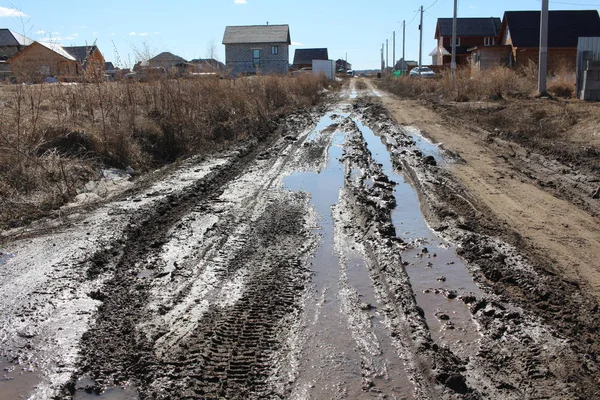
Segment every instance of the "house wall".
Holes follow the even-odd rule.
[[[251,44],[227,44],[225,50],[226,66],[230,73],[234,75],[245,74],[287,74],[289,69],[289,46],[285,43],[253,43]],[[253,62],[253,49],[261,49],[261,63],[257,69]],[[277,55],[271,54],[271,46],[278,46],[279,50]]]
[[[443,56],[440,50],[443,46],[447,47],[451,46],[452,42],[451,37],[442,37],[444,36],[438,38],[438,54],[436,60],[435,59],[437,65],[446,65],[451,63],[451,56]],[[460,47],[466,47],[485,46],[485,37],[470,37],[472,36],[464,37],[459,36],[460,40]],[[469,55],[461,54],[463,55],[457,55],[457,64],[468,65],[470,60]],[[490,37],[491,43],[492,45],[494,38]]]
[[[13,57],[9,60],[13,73],[18,80],[25,81],[40,81],[47,76],[62,77],[72,77],[78,74],[79,71],[78,62],[67,59],[47,48],[37,43],[33,43],[21,52]]]
[[[490,69],[499,66],[510,66],[511,62],[511,50],[507,47],[483,47],[472,52],[471,61],[471,73],[474,75],[485,69]]]
[[[577,48],[550,48],[548,51],[548,71],[551,73],[557,70],[564,69],[575,70],[577,57]],[[539,59],[539,48],[515,48],[513,53],[516,67],[525,67],[531,62],[537,64]]]

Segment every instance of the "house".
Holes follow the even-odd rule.
[[[345,73],[351,70],[352,70],[352,65],[345,60],[339,59],[336,62],[336,72],[340,72]]]
[[[327,48],[315,48],[313,49],[295,49],[294,61],[292,67],[293,69],[298,70],[302,68],[312,67],[312,60],[329,60]]]
[[[55,43],[34,42],[7,60],[11,66],[14,76],[21,81],[28,81],[41,82],[45,77],[72,78],[79,74],[80,70],[80,66],[76,59],[61,46]]]
[[[31,44],[34,41],[20,34],[15,32],[8,29],[0,29],[0,61],[5,61],[7,60],[21,51]]]
[[[549,72],[558,68],[574,68],[576,64],[578,40],[581,37],[600,37],[600,17],[597,10],[558,10],[549,12],[548,29],[548,66]],[[525,66],[531,62],[537,63],[539,56],[540,24],[540,11],[507,11],[504,15],[499,34],[499,46],[506,46],[511,65],[518,66]]]
[[[183,63],[187,63],[187,60],[179,56],[173,54],[169,52],[162,52],[156,56],[149,59],[148,62],[148,68],[164,68],[164,70],[168,70],[177,65]]]
[[[65,51],[75,58],[83,71],[93,68],[98,71],[103,71],[104,69],[105,60],[102,54],[96,45],[90,46],[77,46],[63,47]]]
[[[484,18],[457,18],[456,33],[456,61],[457,65],[464,65],[469,64],[469,54],[468,49],[475,46],[493,46],[500,30],[501,22],[500,18],[492,17]],[[438,18],[434,37],[438,43],[436,47],[430,54],[432,57],[432,65],[448,66],[451,64],[452,42],[453,18]]]
[[[289,47],[291,43],[289,25],[255,25],[253,26],[227,26],[224,33],[223,42],[225,49],[226,66],[232,75],[255,74],[287,74],[289,67]]]
[[[193,73],[221,73],[226,70],[226,66],[221,62],[215,59],[209,58],[211,59],[194,59],[189,62],[194,66]]]

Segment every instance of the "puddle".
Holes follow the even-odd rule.
[[[404,126],[400,128],[404,133],[411,137],[414,141],[419,150],[426,156],[433,156],[438,164],[444,164],[448,162],[444,157],[439,145],[440,144],[435,144],[421,134],[421,132],[418,128],[411,126]]]
[[[109,387],[103,392],[101,394],[89,393],[83,390],[79,390],[75,392],[74,400],[138,400],[139,396],[136,390],[133,388],[125,386],[126,387]]]
[[[319,226],[314,230],[323,240],[312,261],[312,290],[305,307],[306,326],[304,330],[306,341],[299,362],[299,375],[292,392],[291,398],[336,398],[343,394],[352,398],[376,398],[383,392],[395,398],[405,398],[414,388],[406,378],[407,374],[400,359],[395,353],[375,305],[370,311],[361,310],[360,303],[377,305],[373,286],[361,254],[345,261],[341,260],[335,245],[332,206],[338,203],[340,193],[344,180],[344,166],[339,160],[343,153],[344,133],[337,131],[333,133],[332,143],[328,150],[328,164],[320,173],[294,173],[284,179],[284,186],[287,190],[310,192],[312,204],[319,216]],[[372,378],[378,392],[365,392],[363,376],[365,369],[376,372]],[[327,114],[316,127],[317,134],[334,121]],[[389,385],[397,385],[393,390]],[[365,328],[369,323],[373,326]]]
[[[14,257],[14,254],[8,253],[7,253],[0,251],[0,266],[6,264],[8,261],[9,260]]]
[[[15,364],[7,362],[5,359],[0,358],[0,400],[26,399],[33,391],[40,382],[40,379],[36,370],[28,366]]]
[[[392,214],[392,221],[396,229],[397,236],[413,244],[413,249],[403,252],[403,261],[410,263],[405,267],[419,305],[424,311],[433,339],[438,343],[448,345],[458,356],[469,356],[477,353],[479,337],[477,325],[472,318],[468,307],[456,297],[465,294],[473,293],[478,297],[483,294],[474,282],[464,263],[457,255],[454,247],[439,237],[428,225],[422,214],[419,199],[416,191],[405,179],[403,175],[395,171],[391,162],[390,154],[380,137],[376,136],[371,129],[356,121],[361,132],[375,161],[382,164],[383,171],[389,178],[397,183],[394,190],[397,205]],[[415,141],[423,153],[442,159],[439,148],[414,132],[420,139]]]

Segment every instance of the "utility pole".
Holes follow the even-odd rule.
[[[388,39],[386,39],[386,68],[386,72],[387,74],[387,69],[389,66],[389,54]]]
[[[405,55],[405,47],[406,37],[405,33],[406,23],[404,19],[403,22],[403,41],[402,60],[402,76],[405,76],[405,69],[406,64]]]
[[[381,55],[381,70],[382,76],[385,67],[384,60],[384,45],[382,42]]]
[[[454,0],[454,12],[453,16],[452,39],[452,43],[451,66],[451,79],[453,85],[456,80],[456,51],[457,29],[457,4],[458,0]]]
[[[420,33],[419,54],[419,58],[418,62],[419,66],[419,78],[421,74],[422,60],[422,50],[423,30],[423,6],[421,6],[420,11],[421,15],[420,16],[420,23],[419,27]]]
[[[547,88],[546,84],[547,74],[548,33],[549,1],[547,0],[542,0],[542,5],[540,29],[539,61],[538,69],[539,73],[538,78],[538,91],[541,96],[547,94]]]
[[[392,54],[393,52],[392,61],[392,70],[395,70],[396,62],[396,57],[395,53],[396,47],[396,33],[397,32],[393,31],[393,49]]]

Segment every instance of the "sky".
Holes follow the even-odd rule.
[[[391,66],[393,53],[393,32],[396,31],[396,60],[400,59],[402,52],[402,21],[406,20],[406,60],[417,60],[419,53],[419,6],[424,6],[422,60],[425,65],[432,61],[428,55],[436,46],[434,36],[437,17],[452,17],[453,0],[424,0],[420,2],[401,0],[357,1],[303,0],[299,1],[279,0],[105,0],[14,0],[8,1],[0,0],[0,28],[9,28],[34,40],[56,42],[66,46],[97,44],[105,59],[122,68],[130,67],[141,57],[169,51],[186,59],[204,58],[214,53],[217,59],[224,61],[223,33],[227,25],[289,24],[291,34],[290,63],[296,48],[328,47],[330,59],[347,58],[355,69],[379,69],[381,46],[388,40],[388,58]],[[502,17],[504,11],[541,9],[541,0],[459,0],[458,17]],[[550,10],[589,9],[600,10],[600,0],[550,0]]]

